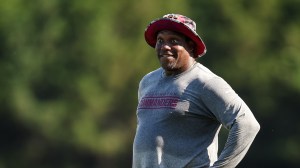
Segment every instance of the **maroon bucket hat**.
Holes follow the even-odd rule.
[[[175,31],[184,35],[191,39],[191,40],[195,42],[196,46],[195,51],[195,56],[193,57],[197,58],[203,56],[206,52],[206,47],[204,43],[196,31],[196,24],[194,21],[187,17],[179,14],[167,14],[162,17],[151,22],[146,29],[144,34],[146,42],[152,47],[155,48],[156,42],[156,37],[158,32],[162,30],[168,30]]]

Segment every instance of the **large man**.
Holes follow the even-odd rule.
[[[196,26],[195,22],[185,16],[177,14],[169,14],[151,22],[145,31],[145,40],[150,46],[155,48],[161,67],[146,75],[140,82],[138,93],[138,102],[137,113],[138,123],[133,148],[133,168],[195,168],[214,167],[233,168],[240,162],[245,155],[259,130],[260,126],[250,110],[244,102],[224,80],[196,61],[195,59],[205,54],[206,50],[206,46],[200,37],[196,32]],[[219,131],[222,125],[229,130],[227,141],[224,148],[218,157],[218,137]]]

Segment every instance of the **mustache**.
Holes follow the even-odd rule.
[[[169,56],[173,56],[175,55],[171,52],[162,52],[157,54],[159,55],[157,56],[164,56],[165,55]]]

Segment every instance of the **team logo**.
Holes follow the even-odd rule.
[[[162,108],[175,109],[179,100],[179,97],[173,96],[144,96],[139,103],[138,108],[139,109],[160,109]]]

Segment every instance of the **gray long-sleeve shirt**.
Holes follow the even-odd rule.
[[[213,73],[201,64],[197,63],[188,70],[176,76],[164,76],[162,67],[148,74],[141,80],[139,88],[137,114],[138,121],[136,133],[133,146],[133,168],[193,168],[216,167],[233,168],[242,160],[249,148],[260,128],[258,123],[249,108],[244,102],[224,80]],[[218,154],[218,135],[221,125],[230,130],[226,144],[219,157]]]

